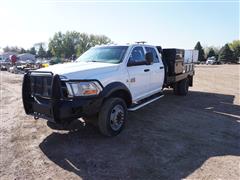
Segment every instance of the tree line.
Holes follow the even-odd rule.
[[[65,33],[59,32],[55,33],[53,37],[51,38],[50,39],[48,44],[42,43],[38,43],[34,44],[34,46],[29,49],[25,50],[24,48],[12,47],[8,47],[3,48],[4,53],[5,52],[10,52],[8,51],[14,52],[19,54],[26,53],[30,53],[40,58],[49,58],[53,57],[69,59],[74,57],[79,56],[90,48],[96,45],[111,43],[111,39],[104,35],[96,35],[84,33],[80,33],[75,31],[68,31]]]
[[[111,43],[111,39],[104,35],[97,35],[75,32],[77,31],[69,31],[64,34],[60,32],[56,33],[55,34],[50,40],[49,44],[48,45],[48,49],[50,49],[52,54],[56,57],[69,58],[73,56],[79,56],[90,48],[96,45]]]
[[[194,49],[195,49],[199,51],[199,55],[198,60],[201,61],[206,61],[207,58],[211,57],[215,57],[218,61],[222,61],[226,62],[235,63],[239,61],[240,55],[240,40],[235,40],[230,43],[226,43],[223,47],[219,48],[215,47],[209,47],[203,48],[200,42],[197,42]]]
[[[24,48],[12,47],[8,47],[2,48],[4,52],[12,51],[20,54],[23,53],[30,53],[40,58],[50,58],[54,57],[68,59],[74,59],[79,56],[90,48],[96,45],[111,43],[111,39],[104,35],[96,35],[84,33],[73,31],[68,31],[65,33],[59,32],[55,33],[53,37],[50,39],[48,44],[42,43],[38,43],[34,44],[34,46],[29,49],[25,50]],[[206,61],[207,58],[214,56],[218,61],[233,62],[238,62],[238,58],[240,57],[240,40],[234,40],[233,42],[225,44],[222,48],[212,47],[207,47],[203,48],[200,42],[197,42],[194,48],[199,51],[199,55],[198,60],[201,61]]]

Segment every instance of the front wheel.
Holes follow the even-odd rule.
[[[105,101],[99,113],[98,126],[100,131],[103,135],[110,136],[115,136],[119,134],[123,129],[125,125],[127,117],[127,108],[126,104],[124,100],[120,98],[110,98]]]

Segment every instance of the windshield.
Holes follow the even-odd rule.
[[[77,62],[95,62],[112,63],[120,63],[122,60],[128,48],[128,46],[110,46],[108,47],[98,47],[92,48],[87,51],[80,56],[76,61]]]

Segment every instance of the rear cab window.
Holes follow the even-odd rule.
[[[146,52],[152,52],[153,54],[154,60],[153,58],[153,63],[159,63],[159,58],[157,53],[155,49],[151,47],[146,46],[145,48]]]

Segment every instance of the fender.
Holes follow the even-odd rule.
[[[113,93],[117,91],[122,90],[124,91],[128,94],[132,101],[132,96],[127,86],[121,82],[114,82],[112,83],[111,83],[104,87],[104,88],[101,95],[105,98],[108,97]]]

